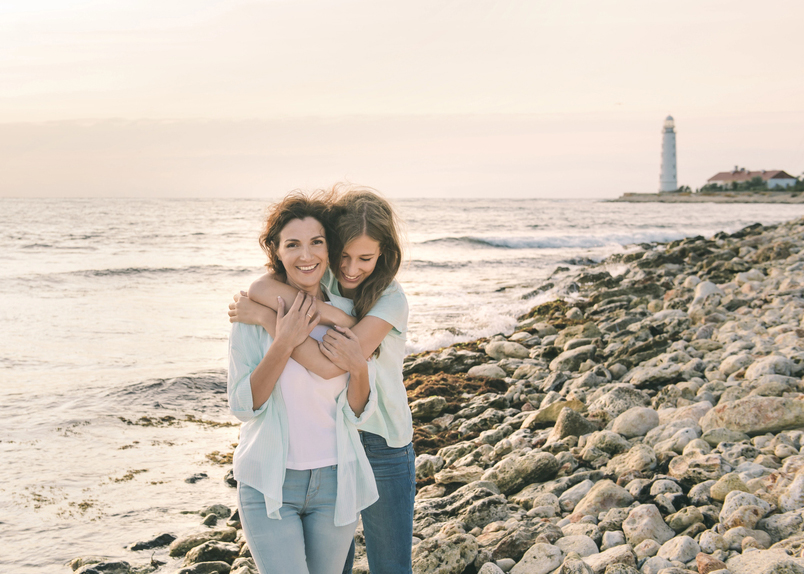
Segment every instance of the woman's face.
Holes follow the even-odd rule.
[[[320,281],[326,269],[328,261],[328,253],[324,228],[319,221],[311,217],[289,221],[280,232],[277,249],[277,257],[283,264],[286,271],[288,283],[299,289],[316,296],[320,296]]]
[[[381,254],[379,242],[366,235],[362,235],[348,243],[344,248],[341,256],[338,279],[344,291],[350,291],[356,288],[371,275]]]

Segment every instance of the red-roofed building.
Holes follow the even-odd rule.
[[[731,188],[733,183],[739,184],[749,182],[755,178],[760,177],[766,184],[768,189],[785,189],[795,185],[797,179],[782,170],[771,170],[749,171],[744,168],[738,168],[736,165],[734,170],[729,172],[720,172],[707,180],[707,184],[719,185],[725,188]]]

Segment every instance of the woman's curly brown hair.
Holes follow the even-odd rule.
[[[323,191],[308,193],[298,190],[294,190],[269,208],[265,223],[259,241],[261,247],[268,257],[266,268],[274,273],[284,281],[287,277],[285,267],[276,254],[279,246],[279,236],[283,228],[292,220],[310,217],[321,223],[325,231],[327,246],[333,245],[333,239],[331,217],[332,193]]]

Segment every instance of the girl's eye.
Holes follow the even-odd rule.
[[[361,258],[361,261],[366,262],[372,261],[370,260],[373,258]]]

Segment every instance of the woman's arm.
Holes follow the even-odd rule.
[[[265,274],[252,283],[248,291],[248,297],[254,301],[275,310],[278,298],[282,299],[287,304],[291,303],[299,290],[276,279],[270,274]],[[333,306],[322,306],[319,310],[321,317],[321,324],[331,326],[338,325],[350,328],[354,326],[356,322],[355,318]]]
[[[310,312],[313,303],[312,298],[307,298],[299,292],[287,313],[284,312],[284,302],[280,300],[276,314],[274,339],[267,352],[250,376],[250,382],[253,400],[253,409],[257,409],[268,400],[294,349],[308,338],[313,329],[318,323],[319,318]]]

